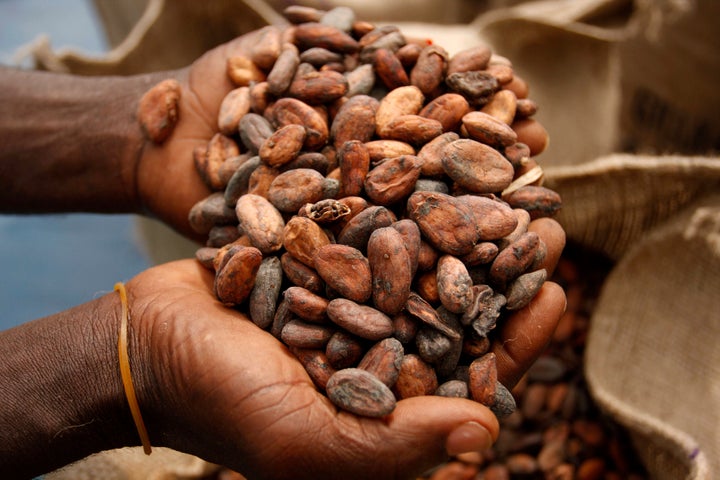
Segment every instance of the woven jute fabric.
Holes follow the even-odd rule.
[[[703,197],[632,245],[607,278],[594,313],[586,353],[586,374],[589,386],[596,401],[632,433],[639,453],[654,479],[713,479],[720,470],[720,377],[720,189],[715,194]]]

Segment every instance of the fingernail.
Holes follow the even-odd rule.
[[[449,456],[455,456],[464,453],[483,451],[491,447],[493,442],[491,435],[481,424],[471,421],[460,425],[450,432],[446,440],[446,450]]]

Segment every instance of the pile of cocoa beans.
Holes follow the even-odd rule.
[[[547,132],[533,117],[538,105],[528,98],[528,85],[514,73],[510,60],[493,54],[487,46],[476,46],[451,55],[430,41],[407,38],[396,26],[377,26],[357,20],[351,10],[342,6],[328,11],[294,6],[283,11],[291,24],[287,29],[266,28],[248,54],[229,58],[226,72],[236,87],[223,100],[218,117],[219,134],[193,153],[198,172],[214,193],[192,207],[189,218],[193,230],[207,236],[207,245],[197,251],[196,259],[215,272],[215,293],[223,304],[249,313],[250,320],[282,341],[299,359],[316,385],[338,407],[362,416],[381,417],[393,411],[397,400],[422,394],[469,397],[490,407],[501,418],[517,408],[512,395],[498,380],[494,354],[488,352],[493,331],[506,315],[527,305],[548,277],[541,267],[547,246],[528,226],[533,219],[552,216],[562,205],[558,194],[542,186],[542,170],[533,158],[547,146]]]
[[[635,451],[630,437],[623,427],[602,412],[594,402],[585,381],[583,361],[587,335],[596,301],[612,263],[600,255],[571,243],[566,249],[552,278],[564,288],[567,294],[568,306],[547,349],[512,391],[519,408],[510,415],[500,420],[500,435],[495,445],[486,452],[462,455],[438,467],[421,478],[425,480],[575,480],[643,480],[649,478]]]

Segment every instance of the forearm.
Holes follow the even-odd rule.
[[[135,115],[139,98],[158,79],[157,75],[122,77],[88,77],[11,69],[0,67],[0,192],[0,212],[35,213],[78,211],[99,212],[139,212],[141,208],[136,188],[135,169],[144,145],[144,139]]]
[[[95,452],[138,442],[121,384],[117,356],[117,336],[120,320],[119,300],[117,294],[109,294],[83,305],[0,333],[0,457],[0,478],[29,478],[58,468]]]

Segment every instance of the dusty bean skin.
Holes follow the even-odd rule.
[[[230,177],[226,203],[242,205],[238,241],[259,245],[264,256],[279,256],[284,284],[269,331],[300,354],[315,384],[327,387],[330,375],[346,374],[332,389],[336,407],[369,417],[389,415],[385,392],[363,374],[353,373],[367,351],[377,352],[386,342],[402,348],[384,351],[393,361],[365,361],[383,367],[369,368],[391,392],[394,401],[416,395],[434,395],[440,382],[465,381],[465,390],[454,384],[445,394],[470,398],[491,408],[496,415],[508,415],[515,407],[508,390],[517,378],[505,374],[507,356],[495,344],[509,318],[520,318],[548,291],[546,267],[557,260],[559,238],[555,227],[547,223],[542,232],[554,238],[551,246],[528,226],[540,216],[550,218],[560,199],[518,183],[539,164],[531,159],[533,150],[513,127],[533,117],[528,107],[518,116],[518,94],[504,86],[518,86],[511,63],[482,48],[472,48],[451,57],[438,45],[418,43],[416,48],[394,27],[337,27],[318,10],[290,9],[296,22],[274,50],[275,62],[262,53],[265,89],[271,96],[248,103],[250,111],[237,121],[240,148],[248,157]],[[473,365],[480,359],[492,358],[493,375],[483,377]],[[252,69],[235,57],[230,69],[236,77],[253,74]],[[391,365],[401,365],[408,356],[404,382],[396,383]],[[281,224],[281,248],[269,244],[267,231],[277,232]],[[260,222],[268,205],[274,208],[273,228]],[[245,197],[266,199],[253,214]],[[469,370],[474,374],[461,380],[454,377],[458,370]],[[222,242],[216,233],[212,245]]]

